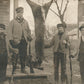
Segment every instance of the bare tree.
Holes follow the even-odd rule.
[[[58,0],[54,0],[55,3],[57,7],[58,13],[54,11],[54,10],[50,8],[50,10],[54,13],[60,18],[60,20],[63,24],[65,24],[64,17],[66,11],[68,6],[69,0],[66,0],[66,3],[64,8],[64,10],[63,10],[63,3],[65,0],[61,0],[61,6],[58,5]],[[62,12],[63,11],[63,12]]]
[[[42,6],[41,6],[37,4],[32,1],[28,0],[26,0],[27,2],[30,6],[32,10],[34,16],[35,28],[35,37],[36,35],[35,44],[35,48],[36,56],[38,60],[38,63],[41,64],[44,57],[44,53],[43,49],[44,45],[44,39],[45,25],[45,20],[49,9],[51,5],[53,0],[51,0],[51,1],[47,3]]]

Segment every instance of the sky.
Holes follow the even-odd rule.
[[[65,22],[68,24],[77,24],[78,20],[78,0],[69,0],[69,2],[66,13],[65,14]],[[24,7],[24,17],[28,22],[31,30],[34,31],[34,20],[32,12],[30,7],[27,3],[26,0],[17,0],[19,1],[18,4],[20,6]],[[59,18],[50,10],[49,11],[46,19],[46,23],[45,21],[46,25],[47,25],[51,27],[56,25],[56,24],[60,22]],[[53,3],[50,8],[53,9],[57,14],[57,10],[56,5],[57,4]],[[42,1],[40,0],[33,0],[37,2],[35,3],[42,4]],[[11,3],[11,9],[10,9],[12,12],[12,4],[13,6],[12,2],[13,4],[12,0],[11,1],[10,5]],[[11,20],[13,15],[14,14],[11,14],[10,19]],[[66,2],[64,2],[63,7],[64,8]],[[46,1],[50,1],[48,0],[43,0],[45,4],[45,1],[48,2]],[[59,6],[60,4],[61,0],[59,0],[58,4],[59,2]]]

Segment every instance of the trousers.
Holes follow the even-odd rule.
[[[25,61],[27,54],[27,44],[25,40],[21,40],[21,41],[18,47],[19,51],[19,55],[15,54],[12,55],[12,60],[13,70],[13,72],[16,68],[18,57],[20,57],[21,69],[21,70],[25,69]]]
[[[80,68],[81,80],[81,84],[84,84],[84,61],[80,61],[79,64]]]
[[[54,77],[55,81],[57,81],[58,83],[59,77],[59,63],[61,63],[61,81],[64,82],[65,82],[66,74],[66,58],[64,54],[64,53],[63,53],[58,52],[54,53]]]

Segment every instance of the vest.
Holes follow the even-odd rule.
[[[57,52],[62,52],[61,43],[61,39],[62,35],[59,35],[59,43],[58,47]]]

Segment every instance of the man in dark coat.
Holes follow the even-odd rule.
[[[21,72],[24,73],[25,73],[25,61],[27,54],[27,45],[28,41],[31,41],[32,40],[31,36],[31,32],[29,28],[28,22],[24,19],[23,14],[24,10],[23,7],[20,7],[16,8],[16,14],[17,14],[16,18],[11,21],[8,28],[8,32],[9,46],[11,50],[12,52],[13,50],[12,60],[13,70],[13,74],[16,68],[18,56],[19,53],[21,65]]]
[[[8,58],[7,52],[6,39],[5,25],[4,24],[0,24],[0,82],[5,80],[6,76],[6,72],[7,64],[7,56]]]
[[[80,68],[81,80],[81,84],[84,84],[84,25],[82,25],[79,29],[81,33],[81,37],[79,39],[79,50],[78,48],[79,52],[78,59]]]
[[[65,82],[66,76],[66,54],[67,52],[66,51],[70,45],[69,38],[67,34],[65,32],[66,25],[60,24],[57,25],[58,31],[58,32],[53,38],[49,44],[45,44],[45,48],[47,48],[53,46],[54,62],[54,72],[56,84],[58,84],[59,78],[59,63],[61,63],[61,80],[62,84],[66,83]]]

